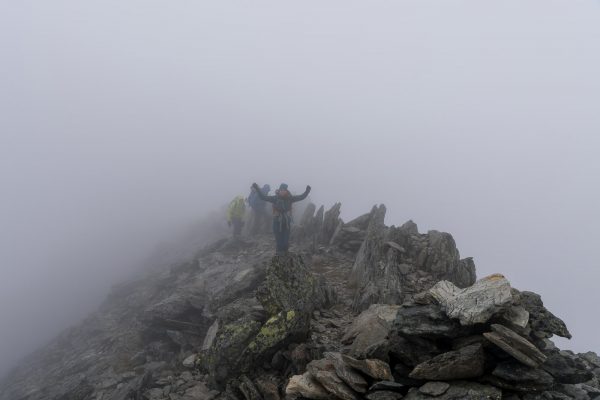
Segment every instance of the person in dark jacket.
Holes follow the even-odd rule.
[[[252,211],[251,230],[251,234],[263,233],[267,228],[269,221],[269,217],[268,212],[266,208],[266,202],[258,196],[258,191],[252,186],[250,195],[248,197],[247,201]],[[270,185],[266,184],[259,190],[263,195],[267,196],[271,190]]]
[[[276,241],[276,250],[279,255],[287,252],[289,248],[289,241],[292,219],[292,204],[305,199],[311,191],[311,187],[307,185],[305,192],[301,195],[294,196],[289,192],[287,184],[282,183],[273,196],[264,195],[255,182],[252,186],[260,198],[265,201],[273,204],[273,230]]]

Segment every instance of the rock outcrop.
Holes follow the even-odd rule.
[[[194,253],[191,260],[152,270],[138,280],[118,286],[95,314],[22,362],[0,385],[0,400],[252,400],[313,399],[317,400],[484,399],[592,399],[600,397],[600,358],[593,352],[578,354],[558,349],[552,342],[553,335],[571,338],[565,323],[544,307],[540,295],[512,288],[508,279],[498,273],[476,281],[473,259],[461,258],[451,234],[433,231],[421,235],[412,220],[399,227],[385,225],[386,206],[381,205],[347,223],[340,218],[341,203],[327,210],[309,203],[293,232],[293,253],[272,257],[272,237],[266,235],[220,240]]]

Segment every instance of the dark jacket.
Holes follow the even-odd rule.
[[[292,203],[297,202],[303,200],[307,197],[311,189],[308,185],[304,193],[300,195],[292,195],[282,198],[286,203],[285,209],[291,211],[292,207],[291,208]],[[272,196],[267,196],[263,194],[260,190],[257,185],[252,187],[256,188],[256,192],[261,199],[265,201],[273,204],[277,203],[280,198],[277,194]],[[273,212],[276,217],[280,214],[274,207]]]

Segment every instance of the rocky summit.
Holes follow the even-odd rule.
[[[292,253],[273,257],[273,238],[267,234],[220,240],[198,251],[189,261],[152,269],[137,280],[115,287],[101,307],[92,315],[28,357],[0,383],[1,400],[226,400],[339,399],[343,400],[456,399],[592,399],[600,396],[600,358],[593,352],[578,354],[558,349],[551,340],[552,336],[572,337],[563,321],[545,308],[539,294],[515,289],[500,273],[477,280],[472,258],[461,258],[451,234],[435,231],[422,234],[411,220],[399,227],[384,225],[385,205],[346,223],[340,219],[340,202],[329,210],[308,205],[292,232]]]

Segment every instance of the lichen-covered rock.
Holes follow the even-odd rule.
[[[293,310],[305,313],[310,313],[325,300],[318,297],[317,280],[310,272],[305,265],[301,255],[290,253],[285,255],[275,255],[267,265],[265,281],[260,286],[256,294],[258,299],[264,308],[270,315],[274,315],[282,311],[288,311]]]
[[[484,371],[484,358],[483,349],[480,344],[474,344],[457,350],[441,354],[416,366],[409,376],[414,379],[433,380],[449,380],[475,378],[483,375]]]
[[[286,312],[281,312],[267,320],[260,328],[253,339],[248,344],[241,356],[241,361],[246,369],[252,368],[252,365],[259,364],[264,361],[270,360],[277,350],[284,348],[291,343],[301,341],[305,339],[308,333],[309,327],[309,315],[297,311],[291,310]]]
[[[462,325],[472,325],[486,322],[495,314],[506,309],[512,302],[511,285],[503,275],[495,274],[484,278],[476,282],[471,286],[461,290],[452,283],[448,281],[442,281],[437,283],[429,292],[442,307],[446,314],[451,318],[458,319]]]

